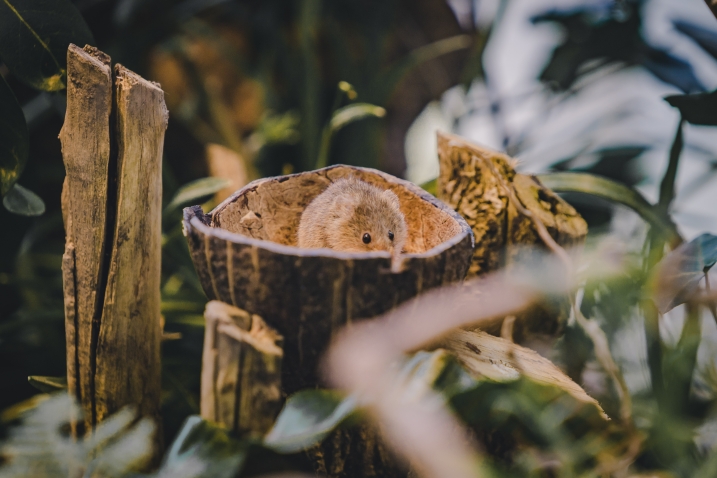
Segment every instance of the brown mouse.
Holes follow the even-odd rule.
[[[302,214],[298,231],[298,246],[304,248],[328,248],[336,250],[352,252],[387,251],[396,256],[401,253],[407,237],[407,226],[396,194],[389,190],[383,190],[354,177],[350,177],[337,180],[310,202]]]

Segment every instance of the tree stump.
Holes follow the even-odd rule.
[[[201,391],[201,414],[203,418],[222,424],[239,435],[260,438],[268,432],[280,410],[282,404],[281,387],[282,337],[267,325],[260,317],[219,301],[209,301],[205,311],[206,325],[202,364]]]
[[[319,384],[317,371],[318,361],[336,330],[352,321],[373,317],[426,290],[463,279],[472,253],[473,236],[466,222],[454,211],[413,184],[375,170],[346,166],[331,166],[317,171],[257,180],[244,187],[205,216],[198,205],[184,210],[184,226],[195,267],[207,296],[239,307],[262,318],[285,338],[282,380],[284,391],[290,393]],[[332,182],[350,174],[382,188],[389,188],[398,195],[409,231],[402,271],[391,272],[391,258],[389,252],[349,253],[324,249],[303,249],[296,247],[298,223],[303,209]]]
[[[68,52],[67,114],[60,135],[67,174],[62,193],[62,208],[66,234],[66,246],[63,258],[63,278],[66,324],[68,389],[80,402],[84,415],[85,429],[89,432],[93,426],[126,405],[135,405],[140,415],[159,420],[160,392],[160,342],[161,164],[164,134],[167,124],[167,113],[161,88],[119,65],[112,71],[109,57],[95,48],[70,45]]]
[[[457,136],[438,132],[438,147],[440,170],[437,187],[438,197],[465,217],[475,236],[476,244],[467,277],[476,277],[505,267],[509,268],[519,263],[524,246],[545,247],[534,227],[533,220],[520,213],[520,206],[528,210],[544,224],[555,241],[563,247],[575,246],[582,243],[587,233],[587,224],[574,208],[553,192],[544,186],[534,177],[516,173],[514,169],[516,161],[506,155],[475,145]],[[561,332],[568,314],[567,301],[548,305],[539,305],[519,315],[515,323],[515,338],[519,341],[534,333],[556,336]],[[500,334],[502,320],[486,331],[496,335]],[[510,201],[511,197],[520,202],[519,206]]]

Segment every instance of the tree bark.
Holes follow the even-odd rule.
[[[62,196],[66,238],[63,272],[66,320],[68,387],[82,405],[86,431],[127,404],[136,406],[139,414],[159,421],[160,364],[161,161],[167,113],[161,88],[119,65],[115,68],[114,85],[109,56],[89,46],[82,49],[70,44],[68,51],[68,99],[66,118],[60,136],[67,173]]]

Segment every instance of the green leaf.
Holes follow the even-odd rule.
[[[430,194],[434,195],[435,196],[437,192],[437,179],[434,179],[420,185],[420,187]]]
[[[355,121],[368,117],[384,117],[387,111],[382,107],[366,103],[355,103],[346,106],[335,111],[329,123],[323,130],[318,158],[317,157],[316,170],[327,166],[331,142],[334,133],[338,131],[345,126]]]
[[[183,474],[183,476],[202,476],[224,478],[231,478],[235,476],[246,460],[246,445],[230,437],[225,429],[198,416],[190,416],[186,420],[176,438],[166,454],[159,472],[160,476],[173,476],[172,471],[182,470],[186,467],[197,468],[196,473]]]
[[[666,255],[658,265],[655,270],[657,274],[653,298],[660,312],[664,313],[686,301],[695,290],[707,271],[717,262],[717,236],[706,233],[689,242],[681,245]]]
[[[575,192],[588,194],[603,198],[623,205],[632,209],[651,225],[655,227],[667,236],[669,241],[673,243],[679,243],[681,239],[674,225],[662,215],[657,213],[654,206],[649,203],[639,192],[627,186],[602,177],[586,173],[561,172],[538,175],[537,177],[543,185],[556,192]]]
[[[0,75],[0,195],[6,195],[17,180],[25,165],[28,156],[29,136],[27,125],[20,105],[6,81]]]
[[[0,0],[0,57],[15,76],[32,87],[47,91],[57,91],[66,88],[66,61],[67,49],[70,43],[81,46],[94,44],[93,36],[78,10],[69,0]]]
[[[334,133],[352,122],[368,117],[384,117],[387,111],[382,107],[367,103],[354,103],[341,108],[334,112],[330,122],[330,126],[332,133]]]
[[[207,177],[190,182],[179,188],[172,200],[166,208],[167,211],[172,210],[184,204],[197,202],[201,199],[214,194],[231,184],[229,180],[223,178]]]
[[[717,126],[717,90],[712,92],[686,95],[677,95],[669,96],[664,98],[670,105],[678,109],[681,113],[684,120],[692,124],[697,125]]]
[[[42,215],[45,211],[45,205],[41,198],[31,191],[17,184],[14,185],[3,198],[3,206],[9,211],[15,214],[27,216],[37,216]]]
[[[333,430],[356,411],[356,400],[352,397],[343,398],[338,392],[327,390],[304,390],[292,395],[287,401],[271,430],[265,438],[265,445],[283,453],[292,453],[300,451],[320,442]]]
[[[32,376],[28,376],[28,383],[44,393],[51,393],[60,390],[67,390],[67,377]]]
[[[660,185],[660,190],[658,204],[657,206],[662,213],[666,215],[675,195],[674,191],[677,172],[680,158],[684,143],[683,138],[683,127],[684,121],[682,118],[678,124],[676,133],[671,148],[669,158],[668,165]]]
[[[264,445],[282,453],[294,453],[310,447],[321,441],[332,431],[351,418],[356,416],[358,405],[357,398],[350,396],[345,398],[336,391],[324,390],[305,390],[296,393],[287,400],[272,429],[265,438]],[[407,358],[400,367],[399,379],[395,385],[403,395],[410,398],[410,394],[421,393],[430,387],[438,390],[447,398],[471,388],[475,383],[471,376],[445,351],[438,350],[433,352],[421,351]]]

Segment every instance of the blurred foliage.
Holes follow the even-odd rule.
[[[34,395],[33,385],[45,392],[64,386],[64,327],[60,264],[64,241],[59,201],[64,173],[57,136],[64,116],[65,52],[68,43],[94,43],[117,61],[162,84],[170,111],[163,170],[162,311],[166,332],[182,334],[180,339],[163,342],[163,432],[169,447],[156,476],[230,476],[308,469],[303,451],[337,427],[350,427],[366,418],[357,399],[333,391],[309,390],[290,397],[265,442],[249,442],[199,418],[199,378],[206,298],[191,263],[180,225],[180,205],[203,201],[205,210],[216,205],[212,197],[226,182],[208,176],[205,146],[217,142],[240,154],[253,178],[309,169],[316,165],[343,163],[380,168],[400,176],[405,168],[403,145],[407,129],[426,104],[454,85],[466,85],[483,74],[482,53],[496,25],[464,31],[443,0],[290,1],[120,0],[10,0],[0,4],[0,185],[6,210],[0,210],[0,403],[2,409]],[[503,384],[469,377],[461,367],[437,353],[419,352],[403,364],[409,370],[440,363],[427,380],[494,459],[489,466],[496,476],[562,476],[631,475],[714,477],[717,473],[716,440],[697,441],[703,427],[714,426],[717,377],[714,355],[699,366],[702,313],[716,317],[707,274],[717,255],[715,237],[707,234],[683,245],[670,213],[683,145],[683,124],[717,126],[716,92],[706,92],[691,65],[670,51],[652,45],[643,37],[643,8],[650,0],[606,0],[547,11],[533,17],[533,22],[557,25],[565,34],[538,75],[547,91],[568,96],[580,90],[582,79],[604,68],[640,65],[660,80],[687,94],[665,98],[682,115],[655,205],[632,187],[638,181],[627,165],[650,145],[617,146],[599,150],[590,166],[577,166],[573,157],[550,164],[555,171],[580,170],[540,176],[548,187],[573,194],[594,231],[606,221],[591,208],[594,196],[633,209],[648,225],[638,250],[630,250],[630,265],[616,278],[588,283],[578,292],[577,311],[601,326],[614,353],[626,327],[638,327],[649,375],[646,386],[631,390],[632,417],[605,422],[596,410],[560,391],[523,379]],[[66,424],[74,406],[60,394],[51,398],[39,395],[3,413],[0,476],[67,476],[70,469],[87,471],[94,476],[139,476],[135,468],[147,457],[153,427],[124,410],[98,428],[91,439],[70,441]],[[621,398],[596,361],[594,342],[573,316],[564,335],[548,354],[596,398],[611,417],[620,417]],[[717,59],[717,33],[677,19],[672,26]],[[672,308],[682,321],[676,340],[667,340],[661,331]],[[521,137],[505,140],[509,149],[520,150]]]

